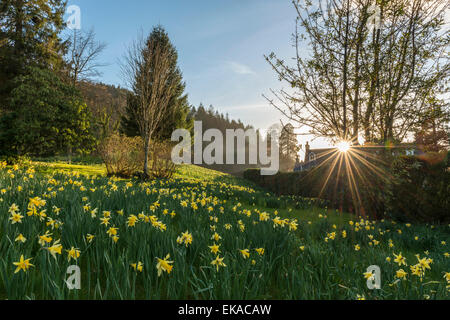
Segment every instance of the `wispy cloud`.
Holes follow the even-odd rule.
[[[243,75],[254,74],[256,73],[248,66],[237,62],[232,61],[228,61],[227,64],[227,65],[234,73]]]

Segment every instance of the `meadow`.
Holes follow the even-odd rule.
[[[70,165],[63,163],[34,162],[26,165],[7,166],[3,162],[0,167],[0,298],[5,299],[448,299],[450,290],[450,226],[399,224],[389,220],[373,221],[328,209],[319,200],[291,197],[278,197],[242,179],[194,166],[180,166],[174,179],[143,182],[105,177],[103,165]],[[65,282],[67,269],[71,265],[79,265],[81,272],[81,290],[69,290]],[[366,280],[373,275],[365,272],[370,265],[378,265],[381,270],[381,288],[369,291]]]

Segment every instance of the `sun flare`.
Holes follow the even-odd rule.
[[[346,141],[343,141],[339,143],[336,146],[336,147],[340,152],[345,153],[349,151],[351,147],[351,145],[350,143]]]

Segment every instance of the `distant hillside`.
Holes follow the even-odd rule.
[[[110,115],[113,122],[119,121],[126,107],[126,95],[129,90],[111,85],[84,81],[79,83],[77,85],[83,96],[94,118],[98,118],[102,116],[105,111]]]

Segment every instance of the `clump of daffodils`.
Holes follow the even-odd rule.
[[[182,234],[182,235],[177,238],[177,243],[181,245],[182,244],[183,244],[187,247],[191,244],[192,244],[193,239],[192,234],[187,231],[183,233]]]

